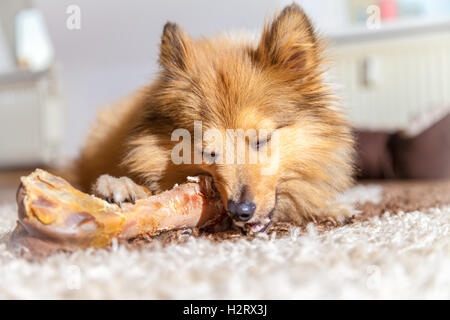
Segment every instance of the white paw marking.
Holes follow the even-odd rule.
[[[130,178],[124,177],[117,178],[107,175],[101,175],[97,180],[93,188],[94,194],[112,203],[120,204],[124,202],[130,202],[134,203],[138,199],[146,198],[148,196],[142,187],[134,183]]]

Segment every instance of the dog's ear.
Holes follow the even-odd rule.
[[[316,67],[319,62],[319,42],[315,33],[314,28],[310,20],[301,8],[297,4],[293,3],[283,9],[281,13],[273,18],[270,22],[265,25],[260,42],[255,52],[256,59],[264,65],[268,67],[273,66],[278,68],[282,68],[289,73],[297,74],[302,71],[306,72],[310,69]]]
[[[190,39],[177,24],[171,22],[167,22],[164,27],[163,32],[161,39],[160,50],[160,54],[159,61],[162,67],[170,71],[186,71],[186,60],[190,44]]]

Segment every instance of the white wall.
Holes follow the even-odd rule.
[[[62,68],[61,76],[66,104],[66,153],[71,156],[76,155],[88,128],[94,119],[97,108],[114,102],[151,80],[157,68],[156,59],[161,30],[167,20],[175,21],[193,36],[210,35],[221,31],[241,29],[260,30],[265,17],[271,17],[275,9],[292,2],[284,0],[189,0],[164,0],[158,1],[134,0],[34,0],[46,17],[51,37],[54,44],[56,57]],[[303,0],[298,2],[311,14],[321,30],[326,32],[333,31],[345,24],[345,0]],[[67,30],[66,25],[66,8],[73,3],[81,8],[81,30]]]

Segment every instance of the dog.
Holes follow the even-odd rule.
[[[171,188],[176,184],[184,182],[188,176],[211,175],[226,208],[236,225],[249,228],[255,232],[264,231],[272,220],[301,222],[322,220],[339,221],[349,216],[352,211],[335,203],[336,196],[352,184],[354,144],[351,128],[344,111],[326,80],[327,63],[324,45],[304,11],[295,3],[286,7],[266,23],[258,41],[221,35],[211,38],[193,39],[176,24],[168,22],[164,27],[161,39],[159,61],[161,69],[155,81],[114,107],[101,112],[76,163],[75,175],[79,186],[86,190],[93,188],[94,193],[112,202],[132,201],[147,195],[139,185],[145,186],[155,194]],[[229,130],[265,130],[266,138],[244,139],[247,153],[243,162],[221,163],[217,161],[223,151],[209,149],[204,145],[187,147],[182,155],[188,159],[201,157],[204,161],[178,163],[173,160],[174,149],[179,141],[173,140],[173,132],[181,128],[193,136],[196,122],[201,123],[203,130],[213,129],[227,136]],[[276,137],[277,158],[263,163],[248,163],[248,157],[268,149]],[[275,161],[276,165],[266,173],[264,169]]]

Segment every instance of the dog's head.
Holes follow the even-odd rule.
[[[167,23],[164,28],[161,44],[160,62],[162,69],[159,79],[148,94],[143,119],[137,127],[138,137],[131,143],[134,149],[130,151],[127,161],[150,181],[158,181],[160,188],[170,187],[171,183],[183,181],[187,175],[206,173],[211,175],[226,207],[236,224],[245,226],[254,231],[264,231],[271,219],[284,184],[294,179],[310,181],[325,176],[321,163],[334,160],[331,155],[339,146],[335,139],[344,131],[336,129],[347,126],[339,112],[331,107],[333,103],[330,92],[323,82],[323,71],[321,45],[308,18],[297,5],[290,5],[266,24],[261,37],[257,42],[225,36],[211,39],[194,40],[173,23]],[[180,145],[181,137],[189,139],[189,145]],[[149,156],[153,161],[144,162]],[[160,172],[154,166],[160,166]]]

